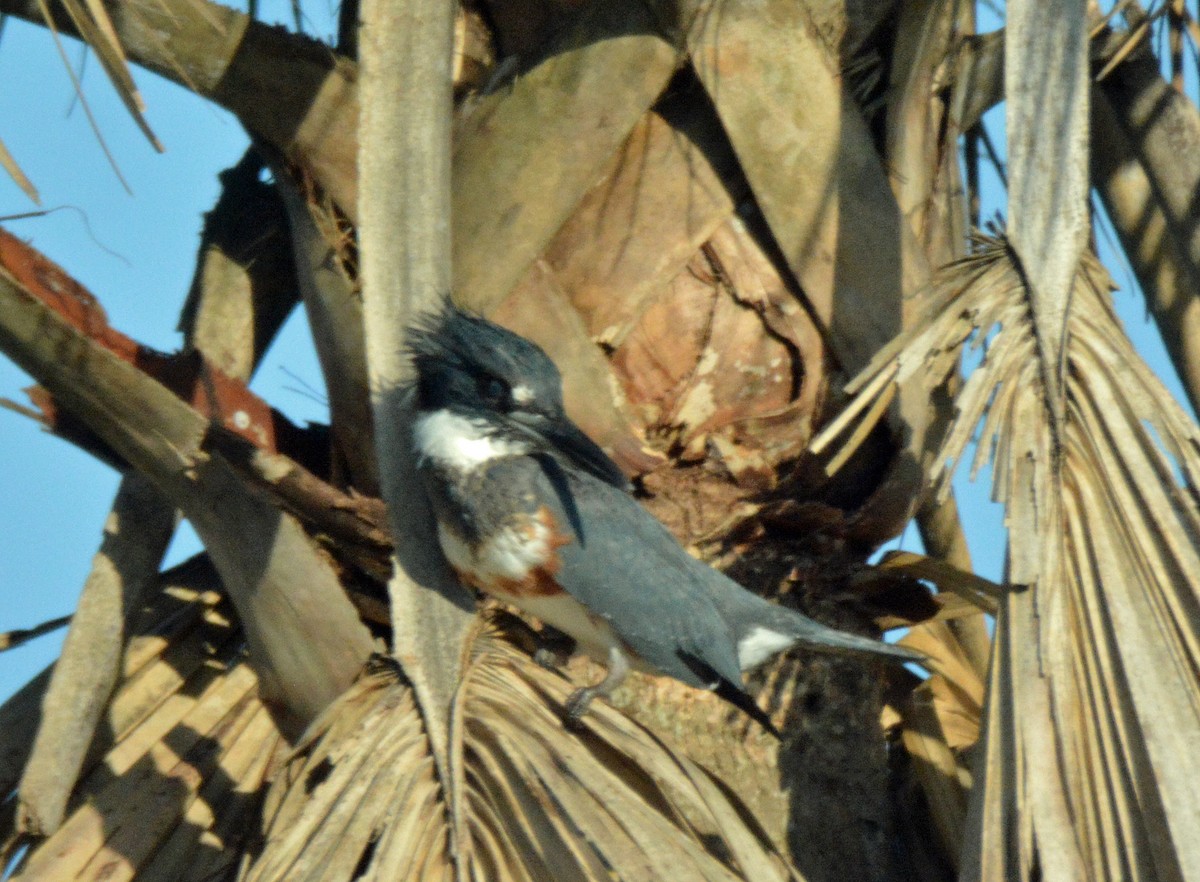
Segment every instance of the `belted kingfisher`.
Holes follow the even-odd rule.
[[[608,667],[602,681],[574,692],[567,703],[565,723],[576,724],[595,695],[609,695],[633,668],[673,677],[693,687],[713,690],[778,735],[767,716],[745,690],[742,673],[795,645],[833,653],[875,656],[901,662],[921,661],[923,656],[899,647],[838,631],[757,596],[689,554],[629,493],[628,481],[617,465],[564,414],[560,372],[541,347],[491,322],[447,305],[410,334],[409,348],[416,370],[416,415],[413,432],[418,473],[437,520],[437,533],[443,553],[464,584],[513,605],[574,639],[578,648]]]

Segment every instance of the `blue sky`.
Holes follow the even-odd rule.
[[[144,71],[133,71],[148,105],[148,118],[167,151],[158,155],[132,123],[92,59],[85,66],[85,92],[109,145],[134,193],[127,194],[110,168],[74,99],[69,80],[46,29],[9,20],[0,47],[0,137],[40,191],[44,209],[60,209],[44,217],[1,222],[9,231],[30,241],[98,295],[115,327],[154,347],[174,351],[182,341],[175,329],[179,308],[190,283],[202,217],[218,197],[217,173],[237,161],[248,144],[239,124],[222,110]],[[89,568],[119,478],[114,472],[11,411],[0,412],[0,632],[25,627],[71,612]],[[253,388],[296,421],[326,419],[326,409],[299,390],[295,375],[320,390],[320,375],[302,319],[293,318],[259,372]],[[1003,553],[1001,510],[987,499],[989,475],[975,485],[955,482],[979,573],[999,579]],[[1153,326],[1147,323],[1140,297],[1128,291],[1132,276],[1113,256],[1109,241],[1101,234],[1101,251],[1117,283],[1127,289],[1117,294],[1117,306],[1137,345],[1179,399],[1184,400]],[[63,631],[0,655],[0,701],[56,657]],[[37,210],[6,176],[0,174],[0,217]],[[30,379],[0,356],[0,396],[21,401]],[[199,547],[185,527],[171,549],[169,561],[181,560]],[[985,216],[1004,206],[999,188],[992,184]],[[892,545],[919,551],[915,528]],[[65,41],[73,65],[83,56],[78,43]],[[332,9],[322,8],[319,29],[329,30]],[[1002,140],[1002,108],[989,118]],[[281,2],[266,19],[289,16]]]

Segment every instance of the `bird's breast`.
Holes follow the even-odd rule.
[[[479,590],[508,599],[529,596],[547,596],[563,593],[555,578],[561,566],[557,549],[572,540],[560,531],[552,513],[543,506],[533,513],[514,515],[493,532],[472,543],[464,539],[451,527],[442,522],[438,523],[438,538],[444,554],[463,581]]]
[[[504,527],[475,543],[468,542],[446,524],[438,522],[438,537],[445,556],[464,583],[516,607],[567,634],[577,641],[579,649],[606,663],[610,648],[619,642],[605,618],[593,613],[563,589],[556,577],[561,567],[557,549],[573,540],[559,530],[555,519],[549,510],[542,506],[536,513],[512,517]]]

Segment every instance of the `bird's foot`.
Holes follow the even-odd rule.
[[[595,687],[585,687],[577,690],[570,695],[566,701],[563,722],[565,728],[574,731],[579,731],[583,730],[582,718],[598,691]]]
[[[576,731],[582,729],[581,721],[591,702],[597,696],[608,697],[622,684],[630,669],[629,660],[619,646],[613,645],[609,651],[609,667],[603,679],[594,685],[578,689],[570,695],[565,704],[564,727]]]

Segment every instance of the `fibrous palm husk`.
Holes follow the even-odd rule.
[[[1110,307],[1107,278],[1093,257],[1084,256],[1074,282],[1065,343],[1065,422],[1060,446],[1053,445],[1023,276],[1002,240],[986,240],[974,255],[944,270],[938,283],[947,305],[888,347],[851,386],[851,392],[864,390],[848,413],[815,442],[822,447],[891,382],[920,383],[931,390],[956,368],[963,342],[986,347],[984,362],[970,375],[957,399],[957,417],[933,469],[943,486],[982,421],[973,471],[993,460],[993,496],[1007,506],[1009,576],[1015,588],[1001,604],[987,699],[985,729],[962,862],[968,879],[1042,878],[1183,879],[1200,872],[1200,851],[1193,835],[1200,822],[1192,785],[1200,775],[1200,756],[1194,748],[1200,715],[1200,518],[1195,491],[1200,473],[1200,433],[1133,350]]]

